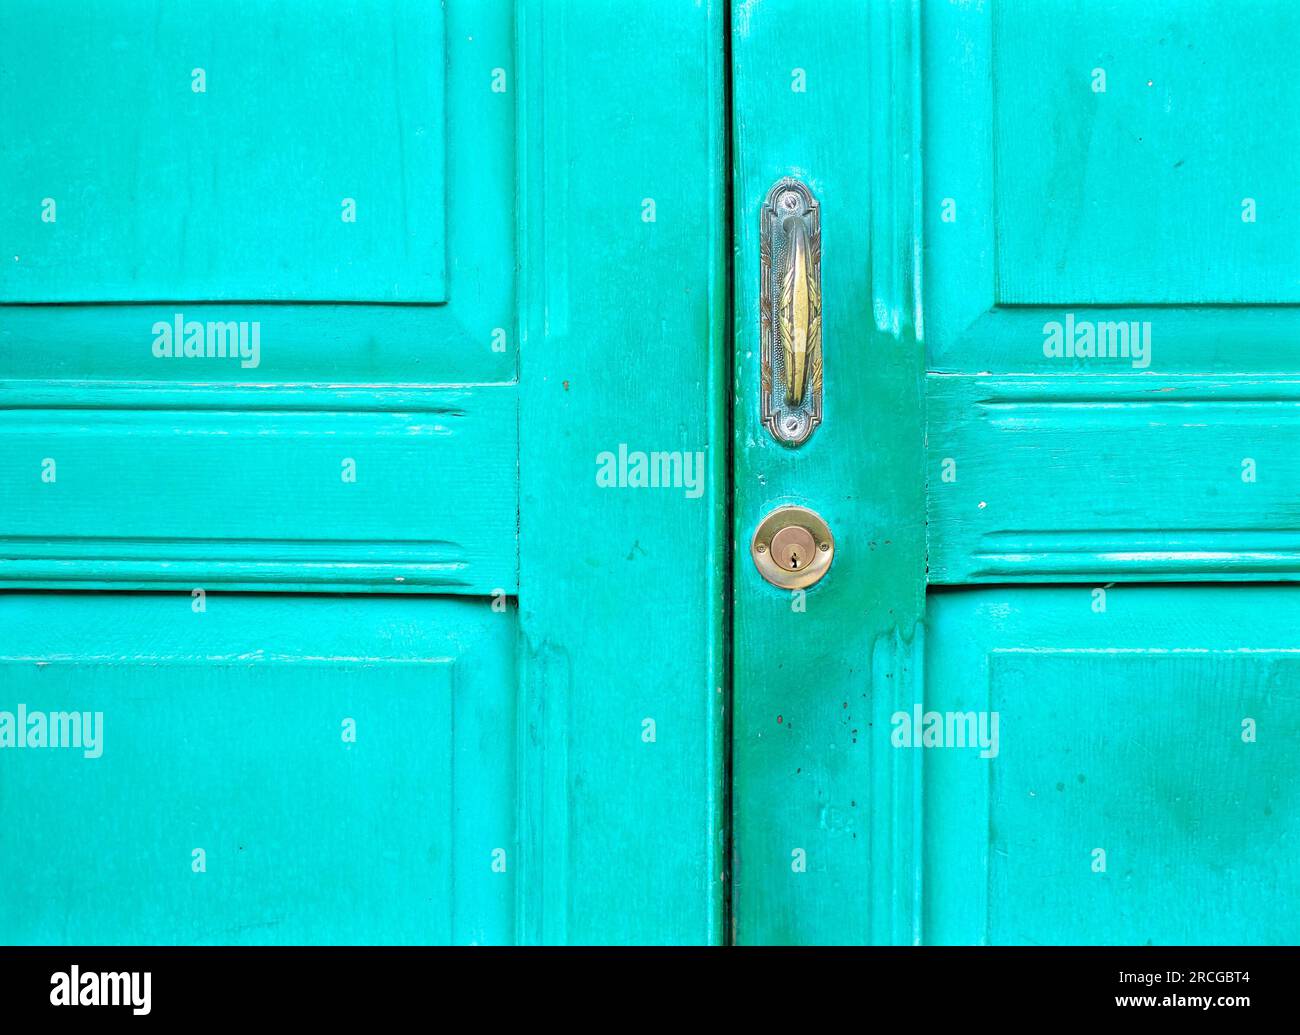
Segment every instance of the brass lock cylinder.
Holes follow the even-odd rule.
[[[834,538],[826,522],[815,512],[802,506],[783,506],[772,511],[760,523],[751,541],[751,555],[761,576],[772,585],[788,589],[806,588],[818,582],[829,568],[834,554]]]

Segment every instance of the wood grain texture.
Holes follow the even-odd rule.
[[[286,12],[249,2],[239,32],[258,37],[238,71],[220,51],[207,68],[215,116],[246,111],[261,140],[295,150],[322,124],[361,109],[374,115],[332,164],[291,177],[278,151],[219,153],[272,198],[244,230],[264,237],[331,172],[346,166],[412,219],[361,279],[299,224],[243,265],[241,235],[212,245],[220,254],[113,268],[69,262],[43,280],[43,298],[88,301],[117,290],[124,303],[0,306],[0,576],[8,586],[115,591],[0,595],[0,648],[20,690],[84,696],[113,710],[118,749],[102,786],[44,763],[3,781],[59,806],[85,794],[96,816],[85,828],[56,820],[22,857],[67,875],[68,897],[93,868],[94,908],[71,923],[66,896],[32,907],[5,895],[0,914],[16,938],[120,941],[458,941],[716,943],[724,939],[726,646],[726,252],[723,13],[711,5],[501,3],[393,5],[392,12],[424,21],[409,38],[366,5],[334,5],[307,36],[359,17],[361,36],[335,31],[319,59],[346,51],[318,92],[348,94],[277,133],[275,106],[258,108],[247,87],[278,72],[267,65]],[[177,148],[151,218],[165,243],[219,229],[241,187],[210,150]],[[220,358],[155,358],[150,327],[182,310],[187,319],[260,323],[262,358],[254,369]],[[621,447],[688,455],[694,483],[665,489],[603,488],[596,480],[598,454]],[[137,60],[150,9],[110,3],[129,45],[117,88],[171,89]],[[445,305],[331,304],[441,300],[428,277],[431,217],[447,208]],[[337,711],[373,705],[354,767],[337,768]],[[106,178],[129,181],[159,142],[126,134]],[[178,26],[190,3],[162,21],[144,50],[201,37],[214,14]],[[188,846],[170,871],[172,841],[209,833],[209,884],[190,882]],[[99,234],[72,242],[93,258],[124,238],[112,211]],[[106,46],[103,20],[87,19],[72,36]],[[446,125],[417,119],[445,87]],[[149,815],[137,829],[111,809],[122,801]],[[446,187],[425,171],[445,144]],[[277,71],[289,80],[314,68],[310,55]],[[88,233],[61,203],[58,231]],[[189,589],[219,588],[196,616]],[[213,225],[192,229],[200,201],[213,209]],[[356,459],[356,483],[339,477],[343,458]],[[41,481],[44,458],[57,461],[57,479]],[[445,12],[445,47],[429,35]],[[282,271],[283,248],[302,252]],[[185,123],[171,142],[194,141]]]
[[[520,606],[522,629],[522,731],[528,754],[521,819],[527,901],[522,904],[521,938],[534,942],[715,943],[724,940],[724,783],[726,538],[726,238],[723,13],[717,4],[680,1],[650,5],[620,0],[603,4],[524,3],[519,55],[530,101],[521,113],[525,262],[521,383]],[[627,448],[699,454],[700,494],[677,488],[603,487],[596,481],[598,454]]]
[[[936,584],[1057,580],[1292,580],[1300,573],[1300,378],[1278,377],[1059,375],[1055,377],[931,375],[928,384],[929,581]],[[955,481],[944,480],[945,461],[951,461]]]
[[[123,588],[247,588],[478,593],[513,592],[517,584],[517,398],[513,386],[395,392],[315,388],[152,390],[37,386],[27,391],[11,382],[0,393],[0,476],[8,487],[0,532],[0,581],[3,585]],[[355,482],[344,480],[344,462],[355,462]],[[45,460],[54,460],[54,482],[44,480]]]
[[[9,491],[0,510],[4,585],[127,588],[206,585],[228,589],[513,592],[517,585],[517,403],[513,385],[517,378],[514,95],[492,92],[492,68],[511,64],[514,12],[507,2],[448,11],[423,4],[332,6],[313,22],[263,3],[246,4],[243,53],[218,31],[210,5],[190,3],[160,11],[111,3],[67,19],[67,31],[51,32],[41,19],[61,17],[58,7],[7,12],[22,27],[6,37],[16,56],[4,88],[26,100],[5,108],[26,134],[57,133],[64,123],[39,117],[63,90],[58,119],[95,122],[93,133],[59,135],[57,146],[11,150],[0,168],[14,189],[43,174],[76,187],[53,224],[17,205],[6,217],[42,239],[50,263],[25,265],[48,300],[138,299],[142,304],[0,306],[0,452]],[[155,356],[153,327],[180,314],[190,320],[259,326],[261,353],[255,366],[229,358]],[[112,89],[87,91],[30,63],[55,67],[50,48],[96,51],[111,32],[118,43]],[[303,305],[317,297],[390,301],[400,289],[390,261],[428,286],[445,305]],[[309,204],[326,179],[340,175],[361,195],[357,224],[342,223],[336,198],[324,213]],[[191,93],[188,62],[175,82],[150,61],[160,53],[202,52],[211,90]],[[359,241],[305,244],[300,235],[360,230]],[[136,278],[120,292],[104,295],[96,276]],[[441,224],[447,200],[475,216]],[[359,461],[356,485],[341,480],[343,458]],[[61,465],[54,485],[39,481],[47,457]],[[281,146],[251,153],[242,142],[260,136]],[[349,288],[324,292],[312,270]],[[177,114],[176,104],[209,103],[200,113]],[[443,253],[452,259],[443,290]]]
[[[879,5],[867,11],[737,3],[734,7],[737,312],[734,810],[736,940],[743,942],[1293,942],[1297,803],[1288,786],[1298,719],[1294,590],[1240,582],[1294,579],[1297,566],[1295,311],[1289,210],[1257,235],[1241,217],[1244,180],[1276,198],[1294,158],[1250,94],[1260,23],[1287,25],[1294,13],[1264,3],[1241,24],[1220,7],[993,3]],[[755,425],[757,201],[777,175],[802,175],[822,200],[826,424],[803,450],[782,451]],[[819,509],[837,535],[835,563],[800,611],[759,580],[742,550],[763,513],[786,501]],[[1001,717],[1001,754],[895,746],[896,718],[917,708]],[[1150,322],[1149,357],[1052,356],[1045,346],[1046,323],[1075,320]],[[1090,582],[1086,585],[950,589],[965,582]],[[1269,742],[1243,740],[1242,719],[1262,715]],[[1088,73],[1106,64],[1110,93],[1093,96]],[[1290,83],[1263,87],[1284,111],[1295,97]],[[1109,870],[1093,871],[1093,849],[1109,850]],[[932,584],[921,620],[924,550]],[[1105,587],[1118,579],[1183,584]],[[928,540],[916,505],[928,497]]]
[[[917,848],[914,759],[880,751],[875,740],[896,700],[910,699],[919,683],[924,570],[921,358],[917,340],[917,206],[916,9],[908,3],[879,4],[767,2],[733,4],[735,296],[735,487],[733,811],[733,938],[740,943],[843,943],[914,940]],[[760,206],[771,184],[785,175],[806,181],[821,203],[824,423],[805,444],[793,450],[779,445],[760,423]],[[761,580],[747,551],[754,529],[769,510],[788,503],[807,505],[825,517],[836,539],[835,558],[827,575],[800,601]],[[792,90],[795,67],[806,73],[806,93]]]

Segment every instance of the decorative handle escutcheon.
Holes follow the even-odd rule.
[[[771,188],[762,209],[761,244],[761,413],[763,422],[779,442],[795,447],[805,441],[822,420],[822,381],[819,205],[808,188],[800,181],[786,177]]]

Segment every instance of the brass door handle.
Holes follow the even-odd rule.
[[[788,243],[778,316],[786,380],[785,402],[789,408],[798,408],[804,397],[810,341],[816,343],[820,318],[812,301],[816,290],[809,275],[810,261],[808,235],[803,219],[798,216],[789,216],[783,221]]]
[[[771,188],[762,211],[761,264],[762,420],[777,440],[787,445],[800,445],[822,420],[821,294],[820,287],[820,208],[806,185],[792,178],[784,178]]]

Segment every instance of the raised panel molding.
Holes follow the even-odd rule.
[[[514,593],[517,587],[517,389],[510,385],[445,388],[333,389],[323,385],[268,388],[14,386],[0,388],[0,479],[6,487],[6,505],[0,512],[0,587],[120,588],[217,587],[224,589],[359,590],[397,592]],[[344,480],[344,461],[355,462],[355,481]],[[54,481],[45,480],[46,461],[53,461]]]
[[[928,375],[928,561],[930,583],[1141,580],[1292,580],[1300,577],[1300,377],[1140,376],[1061,375],[1056,377],[952,375]]]

